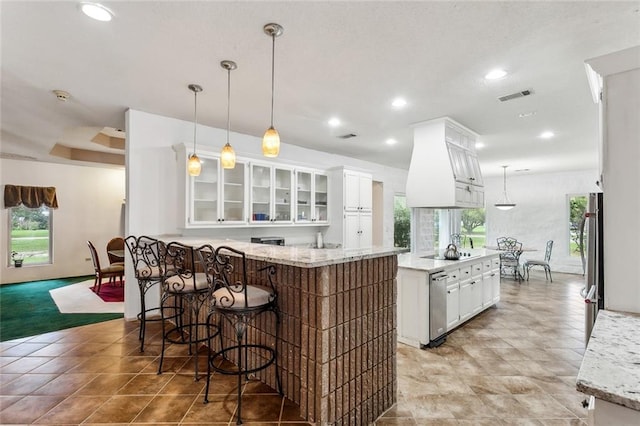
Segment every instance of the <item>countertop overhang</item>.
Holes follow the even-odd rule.
[[[198,247],[205,244],[209,244],[215,248],[224,245],[243,251],[249,259],[259,260],[281,264],[306,268],[310,268],[330,265],[358,260],[399,254],[408,251],[404,248],[390,247],[373,247],[365,249],[345,249],[341,248],[321,249],[307,247],[283,246],[253,243],[227,239],[215,239],[203,237],[188,237],[177,235],[159,235],[153,237],[168,243],[172,241],[177,241],[194,247]]]
[[[600,399],[640,411],[640,314],[629,313],[600,310],[590,337],[576,381],[577,390]]]
[[[434,253],[414,254],[416,253],[406,253],[398,255],[398,267],[426,271],[430,273],[435,271],[453,267],[457,265],[464,266],[477,262],[488,256],[499,255],[498,251],[486,249],[473,249],[469,250],[462,250],[471,254],[469,257],[462,257],[458,260],[442,260],[425,258],[424,256]]]

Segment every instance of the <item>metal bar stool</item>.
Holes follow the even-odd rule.
[[[217,351],[210,351],[208,362],[207,381],[204,402],[208,402],[209,385],[212,370],[227,375],[234,375],[238,377],[237,399],[238,407],[236,424],[242,424],[242,377],[248,378],[248,376],[275,364],[275,376],[278,393],[283,394],[277,361],[277,343],[279,336],[279,315],[277,303],[277,294],[272,280],[277,271],[274,265],[269,265],[257,271],[266,273],[266,279],[262,281],[262,285],[250,285],[248,279],[245,253],[227,246],[219,246],[211,258],[207,259],[209,273],[213,278],[209,315],[206,322],[210,323],[214,316],[224,319],[235,333],[235,345],[224,347],[221,335],[221,349]],[[275,338],[273,346],[264,345],[248,342],[246,334],[247,330],[257,316],[269,312],[275,315]],[[227,364],[216,365],[215,361],[218,356],[230,360],[236,365],[229,368]],[[214,336],[210,335],[208,338],[210,342]],[[221,331],[223,324],[219,324]]]
[[[220,332],[217,325],[202,322],[199,317],[202,307],[209,301],[210,287],[203,257],[204,252],[211,253],[212,249],[209,245],[196,248],[177,242],[171,242],[166,245],[164,260],[164,275],[160,307],[162,322],[162,348],[158,370],[158,374],[162,374],[162,366],[167,341],[174,344],[188,344],[190,356],[195,349],[195,380],[198,380],[198,345],[207,342]],[[203,336],[198,335],[200,327],[206,327],[207,331]],[[166,329],[169,322],[171,327]]]
[[[144,343],[147,321],[158,321],[162,320],[159,306],[148,308],[146,306],[146,295],[149,289],[163,281],[163,264],[164,260],[165,246],[163,242],[153,238],[145,236],[136,237],[131,235],[124,240],[132,259],[134,273],[139,287],[140,303],[141,309],[137,316],[140,323],[139,332],[140,348],[140,352],[144,352]]]

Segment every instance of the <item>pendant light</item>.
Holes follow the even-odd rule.
[[[272,56],[271,79],[271,124],[264,134],[262,144],[262,151],[264,156],[269,157],[278,157],[280,146],[280,138],[278,133],[273,124],[274,100],[274,80],[275,46],[275,38],[283,34],[283,27],[275,23],[269,23],[264,26],[264,32],[272,38]]]
[[[227,70],[228,74],[228,89],[227,104],[228,108],[227,115],[227,134],[226,143],[223,148],[221,154],[221,164],[224,169],[234,169],[236,161],[236,156],[234,151],[232,147],[229,142],[230,128],[230,75],[231,71],[236,69],[237,65],[234,61],[224,60],[220,64],[222,68]]]
[[[197,93],[202,92],[202,87],[196,84],[189,84],[188,87],[194,94],[194,141],[193,152],[190,156],[188,160],[187,166],[188,174],[191,176],[199,176],[201,171],[201,162],[199,158],[196,153],[197,127]]]
[[[500,209],[501,210],[509,210],[516,206],[516,204],[510,201],[507,195],[506,182],[506,168],[509,166],[502,166],[503,168],[503,197],[501,201],[497,203],[494,204],[496,208]]]

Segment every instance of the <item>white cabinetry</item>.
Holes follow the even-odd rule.
[[[398,305],[403,309],[398,309],[398,341],[417,347],[420,347],[429,343],[429,273],[425,271],[400,268],[397,274],[397,295]]]
[[[185,220],[185,227],[197,227],[211,225],[235,225],[247,223],[246,207],[247,191],[247,170],[246,163],[237,160],[235,169],[224,169],[220,167],[219,157],[201,154],[202,170],[199,176],[187,176],[186,183],[187,202]]]
[[[414,144],[406,188],[408,207],[450,208],[454,207],[469,208],[484,207],[484,194],[483,181],[475,148],[477,137],[475,133],[449,118],[441,118],[414,125]]]
[[[341,243],[345,249],[372,247],[372,175],[364,172],[349,170],[343,168],[333,169],[331,176],[333,184],[331,195],[331,204],[333,221],[325,236],[325,241],[333,243]],[[336,218],[342,218],[341,222]]]
[[[309,170],[296,170],[296,206],[295,223],[328,223],[328,178],[327,174]]]
[[[252,163],[250,168],[251,172],[250,176],[251,188],[250,194],[251,198],[249,217],[251,223],[272,223],[276,222],[283,223],[292,222],[292,211],[293,203],[292,199],[293,189],[293,170],[288,168],[274,166],[256,163]]]

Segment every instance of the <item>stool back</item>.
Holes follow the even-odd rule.
[[[132,235],[126,238],[125,242],[132,259],[136,279],[141,280],[161,280],[163,276],[164,260],[166,249],[164,242],[147,236],[136,237]]]

